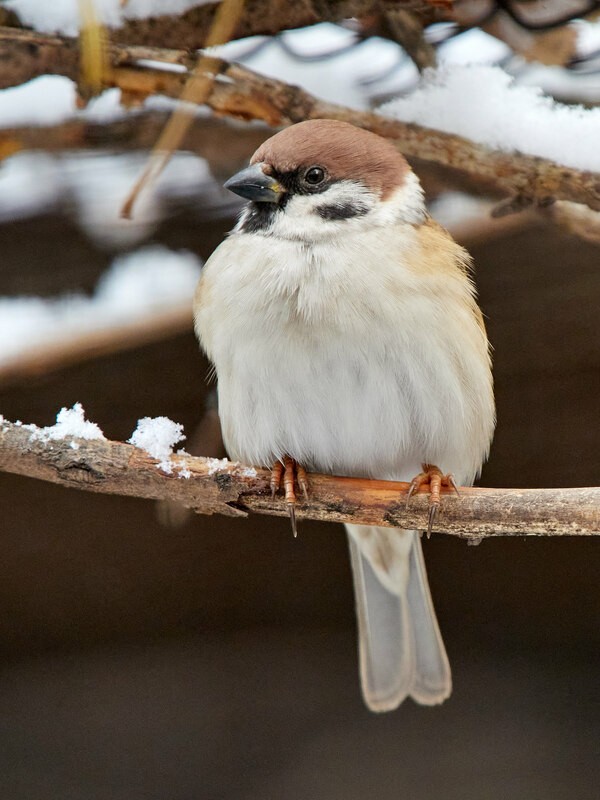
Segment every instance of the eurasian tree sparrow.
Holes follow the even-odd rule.
[[[469,273],[470,255],[427,215],[420,183],[392,142],[346,123],[330,120],[301,122],[274,135],[257,150],[248,166],[224,185],[249,201],[233,232],[216,250],[203,269],[194,304],[197,335],[217,371],[219,407],[224,439],[230,457],[245,463],[273,467],[274,489],[282,478],[291,510],[295,504],[294,477],[305,492],[307,471],[384,479],[430,483],[432,523],[442,483],[472,484],[488,453],[495,422],[489,346]],[[418,531],[347,525],[356,596],[362,689],[367,705],[375,711],[392,710],[408,696],[425,705],[441,703],[451,692],[451,672],[430,596]]]

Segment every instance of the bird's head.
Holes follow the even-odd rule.
[[[225,187],[249,201],[236,230],[281,238],[305,241],[323,241],[345,233],[400,222],[419,224],[426,217],[421,185],[406,161],[391,142],[377,135],[344,122],[323,119],[302,122],[281,131],[264,142],[251,158],[250,165],[227,181]]]

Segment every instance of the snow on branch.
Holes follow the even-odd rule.
[[[332,118],[348,121],[394,140],[404,154],[455,169],[519,198],[516,209],[534,202],[544,206],[558,199],[583,204],[600,211],[600,172],[563,165],[541,157],[514,152],[504,152],[452,133],[446,133],[378,114],[353,110],[320,100],[299,88],[274,79],[259,75],[244,67],[214,58],[212,62],[215,70],[212,88],[206,102],[217,114],[248,120],[261,120],[273,127],[285,126],[305,119]],[[197,61],[188,51],[114,45],[110,46],[111,69],[106,84],[120,88],[129,97],[143,98],[156,93],[177,98]],[[42,74],[57,73],[78,80],[78,51],[76,42],[64,38],[0,27],[0,58],[4,66],[0,81],[0,88],[16,85]],[[180,66],[180,71],[152,68],[147,62],[158,62]]]
[[[498,66],[488,65],[451,65],[428,71],[417,89],[405,96],[390,101],[381,109],[383,113],[404,122],[411,122],[437,130],[466,137],[496,150],[540,156],[569,167],[600,171],[600,154],[596,145],[600,123],[600,108],[585,109],[581,106],[559,103],[543,93],[540,87],[517,84],[512,76]]]
[[[172,455],[172,445],[182,437],[180,427],[165,418],[141,420],[133,439],[146,450],[121,442],[107,440],[96,426],[84,420],[82,408],[77,404],[73,409],[60,411],[56,426],[45,428],[7,422],[0,417],[0,471],[27,476],[85,491],[145,498],[174,500],[199,513],[216,513],[242,517],[252,512],[286,517],[288,513],[282,496],[272,498],[269,487],[270,472],[218,459],[192,457],[181,452]],[[600,488],[523,489],[462,488],[459,498],[445,491],[436,527],[439,531],[469,539],[505,535],[588,535],[600,533]],[[309,501],[299,501],[296,517],[325,521],[424,529],[427,524],[427,494],[417,493],[406,508],[407,483],[345,478],[313,474],[309,476]]]

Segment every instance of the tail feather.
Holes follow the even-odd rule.
[[[408,695],[421,704],[432,705],[442,702],[451,692],[450,668],[434,611],[426,575],[419,536],[416,532],[382,528],[367,528],[359,526],[347,526],[354,579],[358,625],[360,669],[363,695],[368,706],[375,711],[394,710]]]
[[[435,612],[429,587],[419,535],[415,533],[415,539],[410,555],[410,564],[407,600],[415,644],[414,651],[416,658],[414,680],[410,693],[416,702],[426,705],[439,704],[450,696],[452,689],[451,670]]]
[[[407,604],[402,602],[399,597],[387,591],[378,580],[368,560],[362,555],[356,542],[350,537],[349,541],[355,588],[359,643],[359,655],[362,689],[365,702],[374,711],[391,710],[399,705],[408,694],[413,681],[414,659],[407,654],[407,644],[410,644],[411,635]]]

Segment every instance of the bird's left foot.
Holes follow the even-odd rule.
[[[451,487],[459,496],[459,491],[452,474],[446,474],[445,476],[437,466],[429,464],[422,464],[423,471],[413,478],[410,484],[407,496],[406,505],[408,506],[410,500],[413,495],[421,486],[428,485],[430,494],[429,501],[429,511],[427,532],[427,536],[430,536],[434,522],[438,512],[440,504],[441,487]]]
[[[297,501],[295,489],[295,481],[302,491],[305,499],[308,499],[308,482],[306,470],[289,456],[284,456],[282,460],[276,462],[272,468],[271,472],[270,489],[271,487],[272,498],[283,483],[285,499],[287,505],[294,537],[297,537],[297,532],[295,512],[295,508]]]

